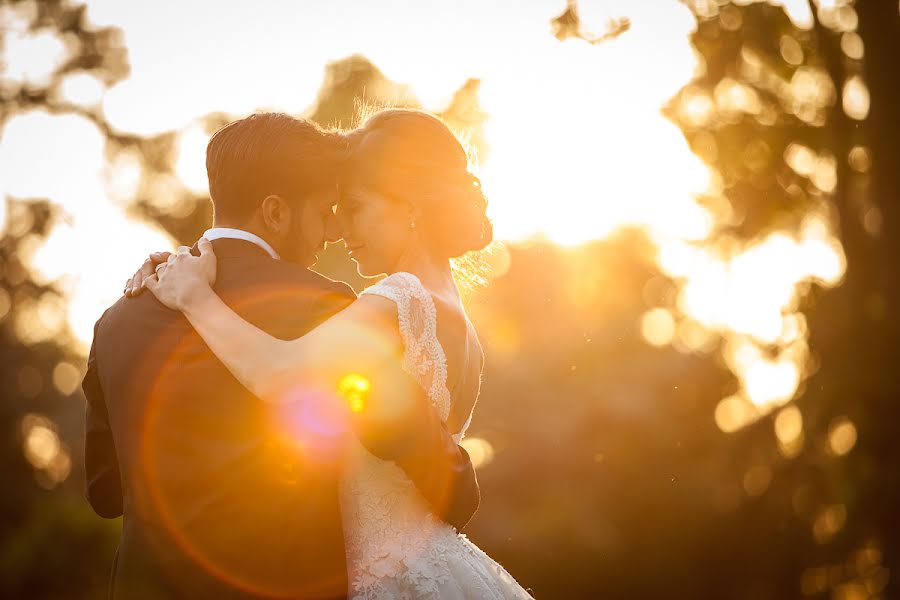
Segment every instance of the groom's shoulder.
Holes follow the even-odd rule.
[[[331,279],[306,267],[285,260],[274,260],[267,263],[267,268],[256,273],[262,281],[274,283],[280,283],[304,289],[313,295],[319,294],[344,298],[351,300],[356,299],[356,292],[346,283]]]
[[[240,263],[234,262],[228,272],[220,271],[215,288],[227,303],[246,319],[260,326],[276,326],[298,335],[303,331],[342,310],[357,298],[352,288],[345,283],[331,279],[295,263],[278,260]]]

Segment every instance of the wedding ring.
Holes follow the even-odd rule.
[[[161,263],[155,267],[155,271],[158,275],[160,271],[160,270],[168,265],[166,264],[168,263]]]

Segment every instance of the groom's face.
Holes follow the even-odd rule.
[[[335,242],[341,240],[340,231],[334,211],[337,200],[337,188],[321,190],[308,195],[296,205],[291,231],[285,246],[285,251],[281,253],[283,258],[307,267],[312,266],[317,260],[317,253],[325,249],[326,243]]]

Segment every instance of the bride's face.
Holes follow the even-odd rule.
[[[354,185],[342,191],[336,210],[336,215],[341,226],[344,241],[352,259],[357,263],[359,273],[364,276],[372,276],[393,272],[400,259],[408,248],[411,238],[412,209],[407,203],[387,197],[361,185]]]

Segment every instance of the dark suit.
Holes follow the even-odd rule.
[[[83,387],[87,398],[85,458],[88,500],[98,514],[109,519],[124,515],[123,530],[114,568],[111,595],[116,598],[333,598],[346,596],[346,570],[337,486],[344,435],[352,427],[321,410],[323,401],[301,394],[294,403],[279,407],[261,402],[240,385],[214,356],[180,313],[165,308],[148,292],[134,299],[121,299],[98,320]],[[353,301],[352,289],[289,262],[273,260],[260,248],[246,241],[225,239],[212,242],[218,258],[216,292],[245,319],[281,339],[297,338]],[[364,425],[355,431],[375,455],[398,462],[447,521],[461,528],[477,508],[478,494],[470,459],[450,438],[417,390],[416,411],[389,436],[366,437]]]

